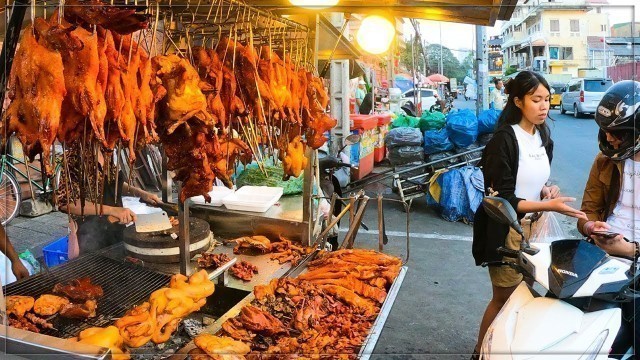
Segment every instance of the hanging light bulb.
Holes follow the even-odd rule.
[[[395,36],[395,27],[390,21],[383,17],[375,15],[371,15],[363,19],[357,34],[357,41],[361,48],[370,53],[375,54],[380,54],[388,50]]]
[[[292,5],[306,8],[317,9],[321,9],[337,5],[339,0],[289,0]]]

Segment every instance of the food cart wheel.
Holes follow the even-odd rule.
[[[18,215],[18,212],[21,201],[21,192],[17,181],[13,175],[6,169],[0,174],[0,220],[3,226],[5,225]]]

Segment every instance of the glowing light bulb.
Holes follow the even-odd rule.
[[[383,17],[374,15],[365,18],[362,22],[357,34],[357,41],[361,48],[366,51],[373,54],[381,54],[388,50],[395,36],[395,27],[390,21]]]
[[[339,0],[289,0],[292,5],[306,8],[317,9],[321,9],[331,7],[337,5]]]

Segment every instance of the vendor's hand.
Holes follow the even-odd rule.
[[[18,281],[19,280],[30,276],[30,275],[28,271],[20,259],[19,258],[13,261],[12,262],[12,271]]]
[[[127,224],[131,222],[135,222],[136,220],[136,215],[130,209],[126,208],[118,207],[113,207],[110,212],[109,215],[114,217],[117,218],[118,223],[123,224]]]
[[[557,185],[554,185],[550,186],[544,186],[542,190],[542,198],[545,199],[554,199],[559,197],[560,193],[560,189]]]
[[[613,238],[604,238],[600,236],[594,236],[596,243],[599,247],[610,255],[619,256],[633,257],[635,252],[635,246],[633,242],[629,242],[623,239],[625,238],[620,234]]]
[[[548,210],[560,213],[569,216],[580,219],[588,220],[586,214],[579,210],[575,209],[565,203],[569,202],[573,202],[577,199],[570,197],[557,197],[546,202],[549,207]]]
[[[151,205],[157,205],[162,202],[160,198],[156,195],[145,191],[140,195],[140,200],[145,203]]]

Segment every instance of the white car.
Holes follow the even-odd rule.
[[[418,101],[421,105],[421,111],[429,111],[431,107],[436,104],[436,98],[433,96],[437,93],[434,89],[420,88],[418,95]],[[415,103],[415,93],[414,88],[406,91],[402,94],[402,98],[400,102],[400,107],[403,103],[410,102]]]
[[[589,113],[594,114],[600,101],[606,92],[613,84],[612,79],[596,78],[580,78],[569,81],[561,96],[560,110],[563,115],[568,111],[573,112],[574,117],[578,118],[584,114]]]

